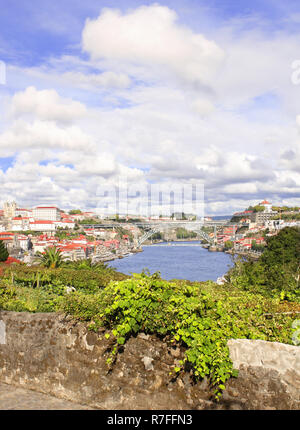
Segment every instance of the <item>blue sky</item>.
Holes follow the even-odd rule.
[[[130,9],[134,9],[142,5],[150,5],[156,2],[151,1],[117,0],[87,0],[83,2],[79,0],[30,0],[23,2],[16,0],[0,1],[1,14],[0,16],[1,40],[0,48],[3,52],[2,59],[7,60],[12,59],[23,65],[38,65],[50,56],[61,55],[67,52],[72,53],[78,50],[81,40],[81,31],[87,18],[95,19],[103,8],[117,8],[124,12]],[[178,12],[181,23],[199,31],[204,29],[209,33],[215,31],[211,24],[218,25],[226,25],[231,21],[237,19],[249,20],[248,24],[243,26],[240,31],[250,28],[259,24],[268,32],[283,30],[293,31],[297,29],[299,22],[294,22],[290,19],[293,14],[298,15],[300,11],[299,2],[292,0],[286,2],[275,0],[212,0],[208,2],[199,0],[173,0],[156,3],[168,6]]]
[[[156,182],[201,181],[205,184],[207,212],[212,214],[227,213],[266,197],[278,204],[300,204],[300,152],[299,147],[300,111],[299,104],[300,84],[291,81],[292,63],[300,59],[300,6],[298,1],[259,0],[247,1],[223,0],[201,1],[197,0],[151,1],[44,0],[0,1],[0,60],[5,62],[7,70],[7,83],[0,86],[0,177],[4,199],[13,198],[23,205],[41,204],[38,183],[46,183],[45,202],[52,201],[68,208],[88,205],[92,198],[91,191],[100,181],[109,184],[119,175],[126,175],[133,181]],[[296,155],[291,160],[283,156],[287,151]]]

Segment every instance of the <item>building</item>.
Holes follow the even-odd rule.
[[[14,233],[8,232],[2,232],[4,233],[0,233],[0,239],[6,246],[8,251],[11,252],[14,248],[19,247],[19,243],[17,237]]]
[[[15,216],[17,217],[12,218],[11,223],[11,230],[16,231],[25,231],[30,229],[30,219],[27,217]]]
[[[34,231],[47,232],[52,231],[54,232],[56,228],[55,222],[50,220],[37,220],[29,223],[30,229],[30,230]]]
[[[3,206],[4,213],[4,217],[7,218],[12,218],[16,216],[15,214],[17,207],[16,203],[13,201],[11,202],[5,202]]]
[[[75,225],[75,222],[73,220],[69,220],[69,219],[64,218],[60,221],[54,221],[56,228],[70,229],[74,229]]]
[[[272,211],[272,204],[265,199],[265,200],[259,203],[259,206],[263,206],[265,208],[265,212],[269,213],[270,212]]]
[[[54,206],[44,207],[39,206],[35,208],[34,208],[32,212],[32,215],[35,220],[59,221],[61,219],[61,215],[59,210],[58,208]]]
[[[26,217],[24,218],[29,217],[27,218],[32,217],[32,210],[28,209],[21,208],[17,208],[15,211],[15,217],[21,216],[19,217]]]

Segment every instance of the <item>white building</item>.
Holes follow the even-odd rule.
[[[54,206],[44,207],[39,206],[33,209],[33,215],[32,215],[35,220],[59,221],[61,218],[60,212],[58,208]]]
[[[32,210],[28,209],[21,208],[17,208],[15,211],[15,217],[21,216],[22,217],[32,217]]]
[[[54,221],[46,220],[35,220],[37,221],[30,222],[30,230],[34,231],[47,232],[51,231],[55,231],[56,227]]]
[[[272,212],[272,204],[266,200],[265,200],[261,202],[260,201],[259,206],[264,206],[265,210],[265,212],[269,213]]]
[[[14,231],[25,231],[30,229],[30,219],[27,217],[19,217],[17,216],[13,218],[11,222],[11,230]]]
[[[68,220],[64,219],[60,221],[55,221],[55,224],[57,228],[59,227],[61,228],[74,229],[75,225],[75,222],[71,220]]]

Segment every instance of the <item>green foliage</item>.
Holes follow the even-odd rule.
[[[259,244],[258,245],[254,239],[251,244],[251,249],[256,251],[260,251],[261,252],[265,250],[265,245]]]
[[[261,259],[264,265],[269,266],[276,264],[283,265],[287,265],[291,263],[296,267],[299,263],[300,257],[300,230],[295,227],[286,227],[279,232],[276,236],[267,237],[267,248]]]
[[[9,255],[8,251],[7,250],[5,245],[1,239],[0,244],[0,262],[5,261],[6,261]]]
[[[229,271],[229,278],[232,285],[247,290],[259,292],[271,297],[283,297],[290,300],[300,300],[299,278],[300,278],[299,266],[300,256],[300,229],[287,227],[283,229],[276,236],[266,237],[267,245],[263,253],[257,262],[237,260],[234,268]]]
[[[234,245],[232,241],[229,240],[224,243],[226,244],[224,244],[226,249],[232,249]]]
[[[225,382],[235,374],[228,352],[227,341],[233,338],[261,339],[283,341],[289,343],[291,338],[289,318],[283,315],[277,320],[267,320],[262,313],[275,309],[275,303],[257,295],[236,290],[230,292],[216,287],[213,283],[195,284],[188,284],[183,281],[177,282],[168,282],[161,279],[158,273],[148,276],[143,273],[139,275],[134,274],[132,278],[119,282],[112,282],[103,290],[88,301],[88,296],[80,293],[68,296],[64,302],[64,311],[80,319],[93,321],[90,328],[96,330],[100,325],[110,330],[112,337],[107,333],[107,337],[112,339],[112,353],[108,360],[109,365],[113,364],[115,355],[128,338],[140,331],[164,337],[172,344],[180,343],[186,347],[186,354],[181,366],[173,369],[175,373],[192,368],[195,379],[208,377],[218,399],[225,386]]]
[[[75,210],[70,210],[69,213],[70,215],[81,214],[82,213],[80,209],[73,209]]]
[[[119,351],[130,336],[134,336],[140,331],[160,336],[172,345],[181,343],[185,348],[185,357],[181,364],[174,366],[174,377],[183,371],[192,369],[195,380],[207,376],[216,397],[219,398],[227,380],[236,374],[229,356],[227,341],[233,338],[259,339],[291,343],[291,324],[294,318],[290,315],[276,314],[280,310],[281,300],[266,298],[256,292],[244,291],[234,286],[218,286],[212,282],[194,283],[183,281],[163,281],[158,272],[151,276],[144,273],[131,278],[119,273],[103,264],[93,265],[90,259],[54,269],[31,266],[21,266],[4,268],[4,274],[0,284],[0,309],[33,312],[64,312],[79,320],[90,322],[89,329],[97,331],[101,325],[107,329],[105,336],[111,343],[111,353],[107,359],[107,365],[112,366]],[[255,281],[262,274],[262,266],[258,265],[253,273]],[[77,291],[69,293],[66,290],[66,286],[74,286]],[[267,320],[264,313],[271,313],[277,316]],[[242,271],[241,278],[245,276]]]
[[[70,240],[78,237],[78,233],[76,231],[76,233],[69,229],[62,228],[58,228],[55,233],[55,237],[61,240],[63,239],[67,239]],[[83,235],[86,235],[86,233],[84,232],[80,233]]]
[[[252,210],[253,210],[254,213],[261,212],[262,212],[266,209],[265,208],[264,206],[263,206],[258,205],[254,206]]]
[[[83,225],[98,224],[99,224],[99,220],[98,219],[90,218],[91,219],[86,219],[78,221],[78,224]]]
[[[21,287],[32,288],[37,288],[40,286],[47,288],[47,286],[57,282],[65,286],[74,287],[75,289],[90,293],[94,293],[108,285],[111,280],[122,280],[127,278],[127,276],[102,263],[92,265],[90,261],[83,260],[75,262],[64,263],[64,267],[54,268],[45,268],[37,266],[23,266],[9,267],[4,269],[4,279],[9,280],[13,280],[14,284]]]
[[[163,240],[164,238],[163,234],[160,232],[158,232],[156,233],[151,236],[151,240]]]
[[[62,259],[61,253],[59,249],[55,247],[48,247],[45,252],[44,254],[39,254],[39,259],[41,263],[44,267],[51,268],[56,268],[60,267],[63,263],[63,257]]]

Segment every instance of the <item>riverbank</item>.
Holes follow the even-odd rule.
[[[257,260],[260,256],[262,254],[255,251],[247,251],[234,249],[227,249],[224,247],[216,246],[207,244],[203,244],[202,247],[206,249],[210,252],[223,252],[227,254],[229,254],[233,256],[237,255],[246,257]]]

